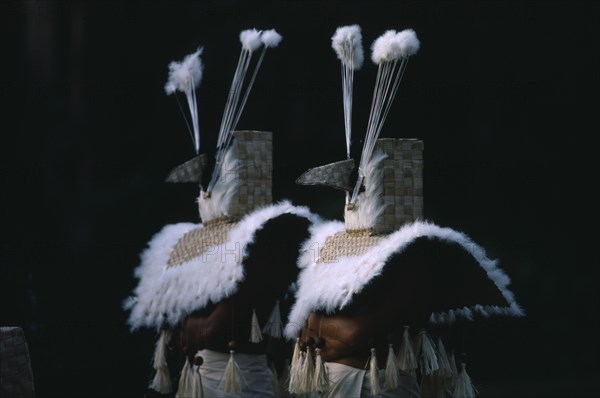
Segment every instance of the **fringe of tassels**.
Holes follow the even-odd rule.
[[[180,375],[177,393],[175,394],[175,398],[205,398],[205,394],[200,371],[200,367],[202,363],[202,359],[197,353],[194,358],[194,362],[192,365],[187,357],[186,357],[184,365]]]
[[[318,388],[322,392],[327,382],[324,364],[318,353],[316,363],[318,369],[315,373],[315,362],[308,352],[310,360],[304,361],[296,352],[290,367],[290,376],[295,375],[294,381],[290,385],[300,383],[302,390]],[[148,387],[162,394],[169,394],[173,392],[172,381],[167,362],[167,346],[171,338],[171,331],[166,329],[161,331],[160,335],[156,343],[153,359],[154,376]],[[176,398],[204,398],[204,390],[200,373],[202,359],[197,353],[192,364],[186,356],[177,387]],[[249,341],[253,343],[260,343],[263,339],[263,333],[277,339],[282,337],[283,325],[280,314],[279,301],[276,301],[269,318],[262,331],[255,310],[252,310],[251,324]],[[224,372],[222,382],[222,389],[227,393],[240,393],[244,383],[240,368],[235,359],[235,352],[231,350],[229,359]],[[298,373],[301,377],[298,381]]]
[[[466,363],[460,363],[460,372],[457,368],[457,362],[453,351],[448,353],[440,336],[435,344],[424,329],[420,331],[413,342],[410,337],[409,328],[405,327],[398,354],[394,355],[394,346],[389,343],[384,373],[385,377],[383,384],[383,390],[397,388],[400,383],[400,375],[404,374],[416,377],[418,372],[420,376],[424,396],[446,396],[454,398],[475,398],[478,392],[466,370]],[[370,370],[371,391],[373,395],[377,395],[378,381],[375,370],[376,362],[374,349],[371,349]]]
[[[461,362],[459,372],[454,352],[448,353],[440,336],[435,344],[424,329],[419,332],[413,342],[410,336],[409,328],[405,327],[397,356],[393,344],[389,344],[385,364],[383,381],[380,380],[376,350],[372,347],[369,362],[369,375],[372,395],[376,396],[385,390],[397,388],[400,384],[400,378],[402,374],[414,376],[419,372],[424,390],[432,388],[454,398],[475,398],[478,392],[466,370],[466,364]],[[319,345],[314,349],[310,346],[302,347],[299,337],[295,342],[287,379],[287,391],[292,394],[321,393],[329,388],[329,378]],[[162,394],[168,394],[174,391],[167,363],[167,350],[171,335],[170,330],[162,330],[156,344],[153,359],[154,376],[148,387]],[[175,398],[205,398],[200,369],[203,360],[197,353],[192,363],[187,357],[180,375]],[[222,390],[227,393],[241,393],[244,381],[240,368],[235,359],[235,351],[231,350],[221,383]],[[256,318],[256,314],[253,310],[251,334],[258,340],[256,331],[261,332]],[[277,317],[278,309],[276,304],[270,317],[271,325],[279,324]],[[278,328],[269,330],[276,336]]]
[[[295,343],[289,370],[288,386],[287,390],[289,393],[298,395],[316,392],[319,393],[326,391],[329,386],[329,379],[325,362],[322,357],[320,348],[314,348],[315,354],[313,358],[311,347],[301,348],[300,340],[298,337]]]
[[[155,375],[148,387],[162,394],[168,394],[172,392],[172,384],[168,366],[167,364],[166,355],[167,346],[171,337],[171,332],[168,330],[162,330],[155,347],[155,351],[153,361],[153,367],[155,371]]]

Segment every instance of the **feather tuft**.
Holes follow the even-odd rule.
[[[176,91],[187,92],[198,87],[202,79],[203,71],[203,64],[200,58],[203,48],[199,47],[194,53],[188,55],[180,62],[172,61],[169,65],[169,78],[164,88],[167,95],[173,94]]]
[[[263,43],[265,47],[273,48],[278,46],[282,39],[282,36],[277,32],[273,29],[271,29],[262,32],[260,38],[261,42]]]
[[[372,53],[371,58],[375,64],[380,64],[384,62],[389,62],[398,60],[402,55],[398,40],[396,38],[397,32],[394,30],[388,30],[376,39],[371,46]]]
[[[406,58],[413,55],[417,53],[420,47],[420,42],[417,37],[415,32],[411,29],[405,29],[397,34],[395,39],[398,43],[400,50],[401,56]]]
[[[252,52],[260,47],[262,43],[261,40],[261,32],[255,29],[248,29],[240,32],[240,41],[244,50]]]
[[[369,162],[358,173],[363,173],[366,187],[365,191],[360,193],[355,201],[355,207],[350,210],[346,207],[344,215],[346,229],[366,229],[371,228],[375,225],[376,221],[385,210],[386,205],[383,200],[383,184],[381,182],[383,178],[383,172],[382,161],[388,157],[385,153],[379,151],[374,153]]]
[[[346,26],[338,27],[332,38],[332,47],[335,51],[338,57],[344,65],[352,69],[361,69],[364,59],[361,29],[359,25]]]

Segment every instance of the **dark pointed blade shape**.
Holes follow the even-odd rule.
[[[443,324],[450,323],[454,317],[471,319],[471,314],[522,316],[523,312],[516,303],[512,293],[506,286],[508,278],[500,268],[486,269],[483,263],[469,252],[463,245],[434,237],[423,236],[408,242],[404,248],[387,260],[384,270],[380,275],[372,279],[364,289],[354,297],[353,303],[345,311],[356,311],[361,308],[372,308],[373,303],[377,303],[381,317],[401,330],[402,324],[423,325],[426,321]],[[451,317],[447,314],[456,315]]]
[[[175,183],[200,183],[204,169],[208,166],[208,159],[207,155],[203,153],[172,169],[166,178],[166,182]]]
[[[355,167],[355,163],[353,159],[349,159],[337,162],[309,169],[300,176],[296,181],[297,184],[302,185],[323,185],[346,191],[350,191],[352,188],[350,181],[351,175]]]

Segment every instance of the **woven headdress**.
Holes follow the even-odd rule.
[[[458,317],[471,319],[474,314],[504,314],[518,316],[524,315],[507,286],[510,280],[497,265],[497,261],[488,258],[484,250],[463,233],[423,220],[423,141],[413,138],[379,138],[386,116],[393,114],[392,104],[410,57],[418,51],[420,44],[414,31],[409,29],[398,32],[390,29],[373,42],[371,59],[378,67],[366,133],[357,171],[355,161],[350,158],[353,75],[363,62],[360,26],[339,27],[331,41],[341,63],[347,159],[339,162],[310,169],[298,178],[297,183],[305,185],[324,185],[346,191],[344,222],[332,221],[317,228],[307,243],[299,264],[301,268],[296,299],[286,329],[287,338],[296,339],[306,326],[310,313],[333,314],[349,314],[354,305],[362,305],[375,311],[387,307],[385,330],[376,332],[402,338],[404,325],[421,327],[427,323],[450,323]],[[434,353],[421,372],[428,374],[438,367]],[[416,354],[422,356],[433,351],[424,350]]]
[[[198,199],[200,217],[204,223],[223,217],[239,219],[254,209],[271,204],[272,198],[272,136],[270,132],[247,131],[235,131],[267,50],[278,45],[282,37],[274,30],[260,31],[250,29],[240,32],[241,50],[220,125],[214,159],[210,159],[206,153],[200,154],[200,138],[195,89],[199,85],[202,76],[201,49],[187,56],[181,63],[173,62],[169,65],[169,79],[165,87],[166,94],[173,94],[180,90],[186,95],[191,123],[186,121],[191,133],[197,156],[173,169],[166,178],[168,182],[188,182],[200,184],[201,192]],[[260,52],[257,62],[253,56],[256,52]]]

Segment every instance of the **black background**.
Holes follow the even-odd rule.
[[[31,1],[0,3],[4,47],[2,65],[2,248],[0,252],[1,302],[0,324],[22,326],[27,334],[38,397],[89,396],[142,396],[149,375],[154,339],[152,331],[128,332],[121,304],[136,285],[132,272],[148,239],[165,224],[199,219],[195,202],[198,187],[163,183],[168,170],[195,154],[175,99],[164,94],[168,63],[203,46],[204,78],[197,93],[203,149],[214,147],[223,108],[239,52],[238,32],[246,28],[275,29],[284,37],[279,47],[268,51],[238,128],[274,132],[274,198],[309,206],[327,219],[342,219],[343,194],[322,188],[295,186],[294,179],[307,168],[345,158],[339,65],[329,41],[338,25],[361,24],[366,56],[371,42],[388,29],[414,28],[421,42],[420,52],[411,59],[381,137],[413,137],[425,140],[425,217],[431,221],[464,232],[487,250],[512,279],[511,288],[528,315],[523,319],[495,318],[464,326],[470,372],[483,397],[569,397],[598,395],[598,254],[594,252],[594,200],[598,102],[598,2],[573,1],[272,1],[217,1],[87,1],[83,2]],[[354,131],[357,142],[364,133],[376,69],[369,60],[355,76]]]

